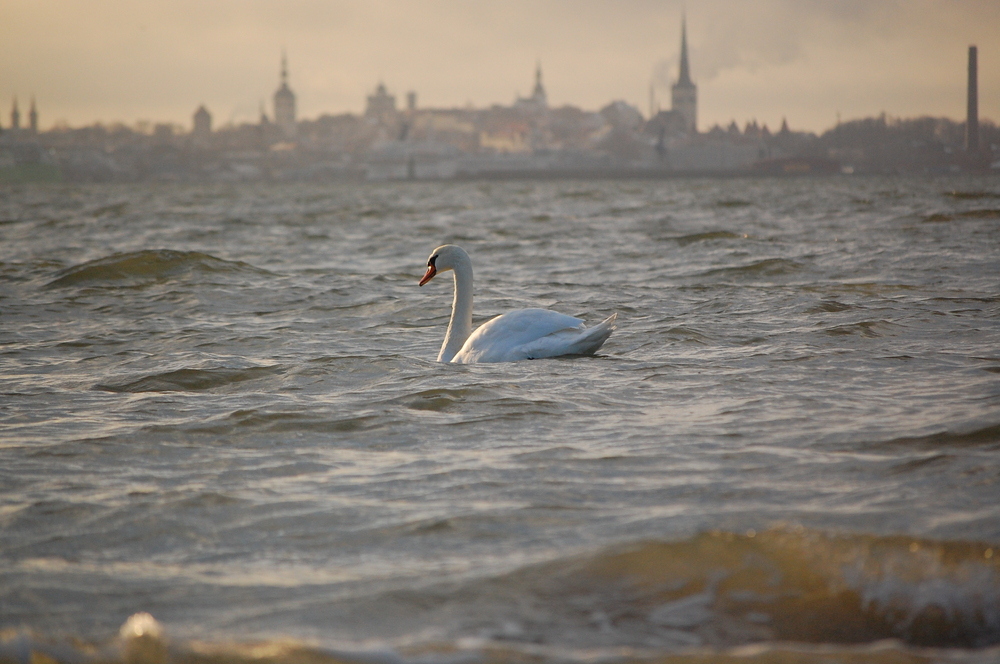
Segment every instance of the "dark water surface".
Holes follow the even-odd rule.
[[[124,656],[134,639],[115,639],[121,625],[137,611],[153,614],[175,661],[198,656],[271,661],[730,661],[997,661],[1000,653],[1000,179],[828,179],[623,182],[64,186],[0,189],[0,659],[38,664],[31,651],[69,662]],[[467,248],[476,269],[476,323],[511,308],[540,305],[596,322],[618,311],[619,328],[596,357],[459,367],[434,363],[451,308],[450,279],[417,288],[429,250],[447,241]]]

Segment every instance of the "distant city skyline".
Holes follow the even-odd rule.
[[[0,126],[9,127],[9,111],[15,96],[25,111],[28,100],[36,98],[42,131],[61,121],[75,127],[102,122],[171,122],[190,129],[193,112],[204,103],[217,125],[257,121],[262,101],[271,112],[271,98],[280,82],[282,50],[287,54],[287,79],[296,96],[298,118],[363,111],[365,100],[381,81],[398,99],[413,91],[421,108],[506,105],[531,92],[538,62],[544,71],[549,105],[596,109],[620,99],[648,114],[650,85],[661,109],[671,107],[671,86],[676,83],[683,2],[567,0],[464,3],[459,0],[428,0],[420,3],[299,0],[283,4],[258,0],[177,1],[163,5],[119,0],[9,0],[0,33]],[[964,119],[967,49],[979,45],[979,116],[1000,121],[1000,16],[1000,3],[989,0],[849,0],[838,2],[823,0],[704,0],[686,7],[691,78],[698,87],[698,129],[756,120],[777,129],[784,117],[794,128],[820,132],[843,120],[886,113],[900,118],[927,115]]]

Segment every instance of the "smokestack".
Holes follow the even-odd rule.
[[[978,100],[977,69],[977,46],[969,46],[968,65],[967,115],[966,130],[966,152],[970,154],[977,153],[979,149]]]

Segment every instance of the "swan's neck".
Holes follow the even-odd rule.
[[[454,298],[452,312],[445,338],[438,357],[438,362],[450,362],[462,347],[472,332],[473,276],[471,262],[467,259],[454,266]]]

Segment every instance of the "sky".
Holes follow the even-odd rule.
[[[886,113],[892,117],[944,116],[964,121],[968,46],[979,46],[979,116],[1000,122],[1000,0],[169,0],[4,0],[0,32],[0,126],[9,127],[11,103],[16,96],[23,117],[32,97],[36,98],[42,130],[60,124],[171,122],[190,128],[194,109],[205,103],[216,126],[257,120],[261,103],[273,115],[271,96],[278,86],[282,49],[287,53],[290,85],[298,97],[298,118],[363,111],[366,96],[382,81],[402,106],[408,91],[416,91],[419,107],[480,107],[512,103],[517,95],[531,94],[536,64],[540,64],[550,106],[572,105],[594,111],[615,100],[625,100],[649,115],[651,86],[659,108],[670,108],[670,84],[676,79],[682,15],[686,14],[692,78],[698,86],[698,129],[756,120],[776,129],[786,117],[792,129],[821,132],[842,121]]]

